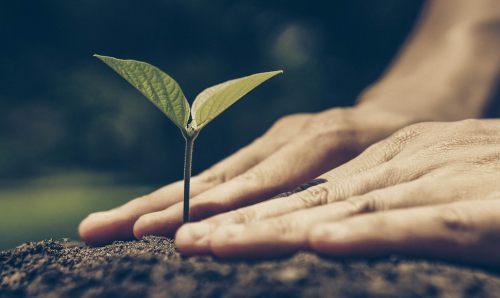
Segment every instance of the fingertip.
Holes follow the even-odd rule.
[[[91,230],[91,225],[92,219],[91,219],[94,215],[94,213],[91,213],[80,222],[78,228],[78,234],[81,239],[86,242],[91,238],[91,236],[90,232],[92,229]]]
[[[119,233],[115,224],[116,222],[113,211],[109,211],[99,212],[89,214],[88,216],[81,221],[78,227],[78,233],[80,237],[83,241],[89,245],[95,246],[104,245],[109,243],[115,238],[124,238],[123,233]]]
[[[133,234],[136,239],[140,239],[144,236],[149,235],[153,235],[152,228],[154,225],[153,215],[151,214],[147,214],[140,216],[135,222],[133,226]]]
[[[211,226],[207,223],[200,222],[198,223],[194,223],[186,224],[180,227],[176,234],[175,239],[176,246],[181,254],[185,255],[206,254],[210,253],[210,238]]]

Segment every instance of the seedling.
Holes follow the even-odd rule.
[[[196,96],[191,109],[180,87],[174,79],[156,67],[147,63],[133,60],[124,60],[98,55],[93,55],[105,63],[137,89],[166,115],[181,131],[185,141],[183,220],[185,224],[189,219],[189,196],[193,148],[194,142],[202,128],[242,97],[265,81],[282,72],[282,70],[260,73],[228,81],[208,88]]]

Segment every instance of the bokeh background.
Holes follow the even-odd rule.
[[[183,140],[177,128],[134,89],[91,55],[95,53],[147,61],[158,66],[177,80],[190,100],[206,87],[229,79],[263,71],[283,69],[285,74],[273,79],[254,91],[205,128],[195,146],[194,173],[198,172],[231,153],[265,131],[277,118],[290,113],[319,111],[330,107],[351,105],[359,92],[381,74],[411,29],[422,5],[422,1],[379,0],[309,1],[247,1],[155,0],[147,1],[103,0],[69,1],[65,0],[37,1],[0,1],[0,248],[12,247],[24,241],[46,238],[75,237],[77,224],[89,212],[109,208],[182,177]]]

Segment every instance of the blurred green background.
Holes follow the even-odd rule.
[[[98,0],[76,1],[18,1],[0,2],[0,248],[14,247],[23,241],[76,236],[77,223],[89,212],[109,208],[182,177],[183,141],[179,131],[151,104],[107,67],[91,56],[95,53],[147,61],[163,69],[177,80],[190,100],[204,88],[229,79],[267,70],[284,69],[286,73],[257,89],[210,124],[199,137],[195,148],[194,173],[198,172],[226,156],[264,132],[277,118],[290,113],[319,111],[328,107],[352,105],[360,91],[377,78],[394,55],[411,28],[422,5],[421,1],[382,0],[378,1],[208,1],[192,0],[112,1]]]

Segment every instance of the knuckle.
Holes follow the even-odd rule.
[[[249,148],[251,146],[263,146],[267,145],[267,141],[268,141],[264,136],[260,136],[256,138],[252,141],[252,142],[250,146],[249,146],[242,149]]]
[[[262,137],[260,141],[264,145],[268,143],[277,144],[283,144],[292,137],[295,137],[296,133],[303,128],[310,119],[311,115],[305,113],[303,114],[294,114],[283,117],[276,121],[266,132]]]
[[[227,178],[224,173],[218,170],[214,167],[210,167],[201,173],[197,176],[200,180],[201,183],[213,185],[223,183],[227,181]]]
[[[240,209],[237,209],[233,211],[230,212],[228,217],[230,222],[233,223],[248,223],[254,221],[256,218],[256,212],[250,208],[244,208]]]
[[[454,206],[448,206],[439,208],[437,214],[437,219],[438,223],[445,231],[450,238],[451,241],[458,244],[468,244],[476,241],[476,229],[469,216],[462,210]]]
[[[380,155],[380,157],[376,159],[380,161],[380,162],[384,162],[388,161],[394,157],[394,155],[398,152],[395,152],[394,147],[392,140],[388,139],[384,139],[384,140],[378,142],[371,145],[367,148],[360,154],[360,158],[364,158],[368,160],[376,156]]]
[[[379,196],[374,193],[369,193],[364,195],[348,198],[345,202],[349,207],[350,214],[356,214],[372,212],[379,210]]]
[[[297,193],[297,197],[303,204],[307,208],[308,208],[320,205],[324,205],[328,203],[330,195],[330,190],[328,187],[321,185],[316,185],[318,186],[311,187],[301,192]]]
[[[308,113],[294,113],[296,114],[292,114],[282,117],[281,119],[286,122],[293,122],[301,120],[304,120],[312,116]]]
[[[334,124],[346,122],[348,122],[348,114],[349,114],[347,109],[335,108],[333,109],[332,109],[317,113],[312,116],[311,119],[310,123],[315,123]]]
[[[413,124],[405,127],[399,130],[393,134],[391,138],[395,143],[403,145],[407,143],[415,138],[422,133],[427,125],[427,123],[416,123],[418,124]]]
[[[370,147],[365,151],[373,152],[371,151],[380,152],[378,151],[384,152],[383,160],[388,161],[392,159],[397,155],[410,143],[424,132],[430,124],[424,122],[410,125],[398,130],[385,140],[375,144]]]
[[[467,231],[471,229],[470,224],[467,219],[461,211],[454,207],[444,207],[439,209],[438,215],[438,219],[441,225],[448,230],[453,231]]]
[[[323,112],[313,115],[304,128],[305,132],[317,138],[326,138],[337,137],[346,138],[347,140],[354,139],[358,131],[356,122],[351,115],[350,110],[346,109],[336,109]]]
[[[310,114],[304,113],[296,113],[298,114],[293,114],[282,117],[276,121],[273,125],[271,129],[279,128],[283,127],[288,126],[293,123],[300,121],[302,121],[310,117]]]
[[[280,126],[287,125],[292,122],[293,122],[299,118],[296,114],[291,114],[293,115],[287,115],[283,117],[282,117],[275,122],[274,126]]]

